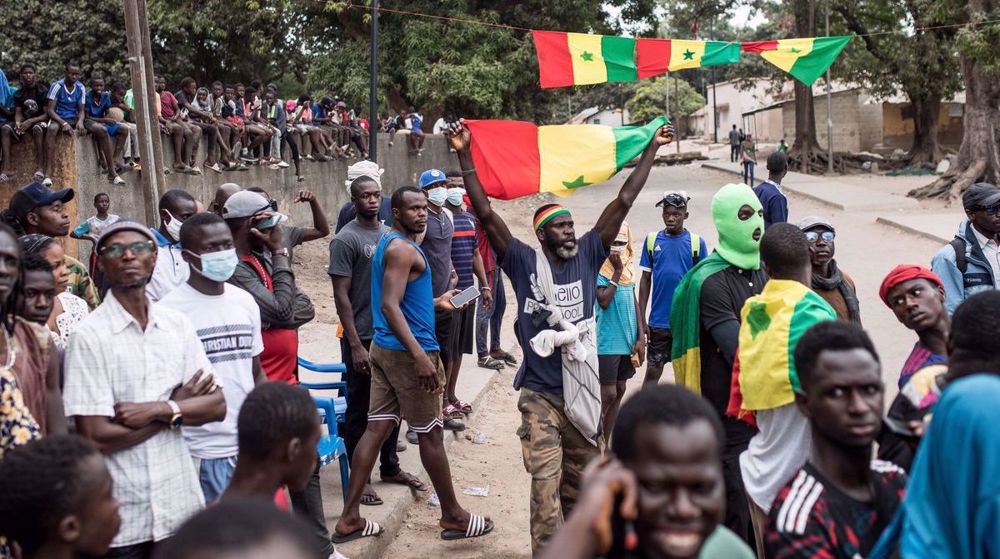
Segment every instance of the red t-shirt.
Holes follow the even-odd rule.
[[[160,93],[161,107],[161,116],[165,119],[169,120],[175,117],[179,110],[178,103],[174,95],[166,90]]]
[[[297,330],[293,329],[271,328],[265,328],[261,333],[264,349],[260,355],[261,365],[269,381],[274,382],[283,382],[294,385],[298,385],[297,368],[297,353],[298,347]],[[271,277],[262,264],[252,255],[242,256],[242,260],[250,264],[261,278],[268,290],[273,292],[273,285]]]

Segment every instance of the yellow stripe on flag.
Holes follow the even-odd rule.
[[[704,55],[706,43],[704,41],[684,40],[671,40],[670,51],[670,61],[668,69],[671,72],[682,69],[697,68],[701,66],[701,60]]]
[[[761,52],[761,56],[784,71],[789,72],[797,60],[811,52],[813,45],[813,38],[795,38],[795,39],[778,40],[778,48],[774,50]]]
[[[599,125],[554,125],[538,127],[538,145],[540,161],[540,171],[539,192],[551,192],[563,195],[576,188],[605,181],[616,171],[615,146],[615,136],[611,127]]]
[[[701,362],[700,347],[688,348],[683,356],[674,359],[672,364],[675,375],[675,384],[685,387],[697,394],[701,395]]]
[[[607,81],[607,69],[602,54],[602,35],[597,35],[574,33],[568,33],[567,38],[569,51],[573,67],[575,85],[586,84],[602,83]]]

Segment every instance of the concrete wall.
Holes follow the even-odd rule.
[[[881,141],[882,115],[877,105],[867,105],[862,103],[856,90],[835,92],[832,97],[833,131],[833,150],[838,151],[864,151],[869,150]],[[827,146],[827,103],[825,95],[814,97],[814,110],[818,141],[821,146]],[[795,101],[789,101],[782,106],[784,134],[786,138],[795,138]]]
[[[332,227],[340,207],[349,200],[344,183],[348,165],[356,160],[319,162],[304,161],[300,162],[305,182],[296,182],[293,166],[277,171],[262,167],[254,167],[245,172],[215,173],[204,168],[201,176],[172,174],[166,176],[166,189],[180,188],[187,191],[208,206],[217,187],[226,182],[235,182],[245,187],[258,186],[265,189],[279,204],[281,211],[289,214],[294,222],[308,223],[311,218],[307,204],[292,204],[299,189],[308,189],[315,193],[326,211]],[[108,192],[111,196],[113,213],[143,221],[143,196],[136,173],[125,173],[126,186],[111,185],[99,165],[91,137],[73,138],[62,134],[57,144],[53,188],[74,188],[77,196],[68,208],[74,226],[93,214],[92,199],[98,192]],[[420,173],[429,168],[447,170],[458,167],[457,157],[449,152],[445,137],[427,134],[422,156],[409,155],[406,135],[398,135],[392,147],[388,147],[388,135],[379,134],[379,163],[385,170],[382,180],[383,188],[389,193],[399,186],[416,185]],[[6,207],[13,193],[21,186],[31,181],[34,170],[34,150],[28,141],[14,146],[12,157],[14,175],[10,182],[0,185],[0,205]],[[89,255],[90,243],[81,241],[80,256]],[[164,141],[164,161],[172,161],[170,146]],[[72,254],[76,254],[76,240],[67,240],[66,247]],[[204,158],[204,147],[196,160],[200,165]]]
[[[883,113],[884,131],[883,143],[887,147],[908,150],[912,146],[914,125],[909,103],[885,103],[882,108]],[[944,147],[957,150],[961,144],[964,122],[964,103],[942,103],[939,116],[938,141]]]

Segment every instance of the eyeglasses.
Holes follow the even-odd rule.
[[[278,202],[275,200],[271,200],[268,206],[272,209],[270,210],[277,212],[278,210]]]
[[[984,207],[981,206],[976,209],[979,211],[983,211],[989,216],[993,216],[1000,212],[1000,205],[992,205],[994,206]]]
[[[830,242],[834,241],[835,237],[835,233],[831,231],[825,231],[821,233],[813,231],[806,231],[805,235],[807,239],[810,243],[815,243],[821,239],[825,242]]]
[[[105,246],[101,248],[100,253],[103,256],[114,259],[119,259],[125,254],[126,250],[130,251],[136,256],[148,254],[154,249],[154,242],[148,241],[140,241],[128,244],[116,243]]]

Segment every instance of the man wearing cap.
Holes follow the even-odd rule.
[[[66,237],[70,230],[70,218],[63,205],[74,198],[74,189],[53,190],[39,181],[35,181],[19,189],[11,198],[7,215],[4,219],[9,222],[17,232],[24,234],[43,234],[57,239]],[[85,266],[75,258],[65,255],[68,275],[67,292],[86,300],[91,309],[95,309],[101,302],[95,285]]]
[[[354,180],[362,176],[370,177],[381,187],[381,177],[384,172],[376,163],[368,160],[361,160],[349,166],[345,185],[350,198],[351,192],[351,185]],[[339,233],[344,226],[355,218],[357,214],[355,204],[349,199],[339,210],[334,233]],[[388,228],[392,223],[391,198],[382,193],[378,216],[378,221]]]
[[[538,554],[577,501],[583,467],[602,451],[603,437],[598,425],[601,409],[595,342],[593,337],[597,276],[628,212],[646,182],[658,148],[673,141],[674,131],[669,125],[660,128],[642,154],[638,163],[592,229],[577,239],[573,217],[567,209],[557,204],[544,205],[535,212],[533,228],[540,248],[536,249],[513,237],[505,222],[493,211],[477,175],[470,149],[471,133],[462,123],[453,125],[449,139],[458,156],[470,201],[504,270],[511,279],[517,302],[517,332],[524,358],[514,384],[521,392],[517,406],[523,418],[517,433],[521,440],[525,468],[531,476],[530,523],[533,553]],[[577,330],[579,334],[570,349],[539,353],[541,342]],[[568,357],[580,347],[590,348],[584,362]],[[561,329],[554,332],[553,321]]]
[[[918,340],[903,366],[898,383],[901,388],[915,372],[929,365],[947,362],[947,347],[950,318],[945,306],[945,288],[940,278],[930,270],[922,266],[902,264],[891,270],[880,285],[879,296],[893,312],[900,323],[917,333]]]
[[[427,223],[422,240],[418,234],[419,245],[428,260],[431,271],[433,296],[436,298],[450,290],[458,279],[452,260],[452,239],[455,234],[454,218],[451,211],[445,207],[447,200],[447,179],[445,173],[438,169],[430,169],[423,172],[419,179],[419,188],[428,196],[427,215]],[[441,362],[448,364],[453,361],[453,321],[461,318],[446,310],[435,310],[436,338],[441,349]],[[442,407],[445,419],[443,428],[460,432],[465,429],[462,412],[448,401],[447,389],[443,395]],[[407,441],[415,445],[416,434],[408,430]],[[448,366],[445,371],[451,373]]]
[[[932,260],[932,269],[943,282],[946,296],[946,307],[949,314],[953,313],[962,301],[974,294],[981,291],[1000,287],[1000,245],[998,241],[1000,233],[1000,189],[988,183],[975,183],[963,193],[963,205],[967,218],[961,223],[954,239],[939,250]]]
[[[156,241],[148,227],[131,221],[120,221],[107,228],[96,244],[98,263],[111,286],[104,303],[77,325],[66,352],[64,399],[66,414],[75,418],[77,432],[102,450],[113,481],[113,493],[121,505],[122,523],[107,557],[150,558],[156,543],[170,537],[180,524],[205,505],[197,474],[181,428],[221,421],[226,415],[226,405],[221,387],[216,381],[213,368],[189,319],[178,311],[151,304],[145,292],[156,258]]]
[[[857,323],[861,323],[860,316],[859,303],[854,282],[850,276],[840,270],[834,258],[836,233],[832,222],[817,216],[808,216],[798,223],[798,228],[804,232],[809,243],[809,251],[812,270],[811,281],[811,288],[832,306],[836,313],[838,319]]]
[[[640,325],[647,337],[647,365],[644,382],[654,384],[659,382],[665,364],[671,360],[672,338],[670,328],[670,315],[674,291],[684,276],[699,260],[708,255],[705,241],[684,227],[685,220],[689,217],[688,206],[689,197],[685,191],[667,191],[656,205],[663,208],[662,215],[664,229],[647,235],[642,246],[639,267],[642,272],[638,298]],[[652,304],[647,323],[647,305],[652,292]]]
[[[150,229],[158,245],[156,264],[150,281],[146,287],[147,294],[153,302],[158,301],[188,280],[190,273],[189,267],[183,256],[183,249],[180,242],[180,230],[183,222],[198,212],[196,200],[188,192],[178,189],[166,191],[161,197],[158,204],[161,223],[157,229]]]
[[[787,198],[782,191],[780,185],[781,181],[786,174],[788,162],[785,154],[779,151],[773,153],[767,158],[766,165],[769,172],[769,178],[755,187],[754,191],[760,200],[764,210],[765,230],[775,223],[788,222],[788,205]]]

